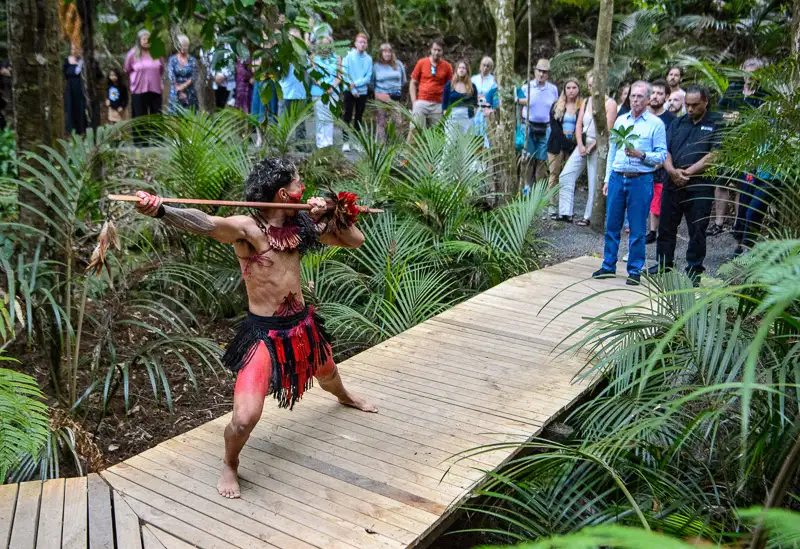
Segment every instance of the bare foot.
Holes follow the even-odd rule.
[[[373,404],[360,397],[351,395],[348,391],[343,398],[339,398],[340,404],[360,410],[365,412],[376,413],[378,412],[378,408]]]
[[[226,464],[224,466],[218,482],[217,487],[219,494],[227,498],[234,499],[240,497],[240,489],[238,479],[237,469]]]

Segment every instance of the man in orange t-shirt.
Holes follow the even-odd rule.
[[[429,127],[436,124],[442,117],[442,96],[445,85],[452,79],[453,73],[452,66],[442,58],[443,52],[443,41],[435,38],[431,43],[430,56],[418,61],[411,75],[410,92],[414,122],[410,129],[408,138],[409,142],[413,139],[414,125]]]

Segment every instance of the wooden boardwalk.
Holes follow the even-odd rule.
[[[222,432],[231,415],[214,420],[104,471],[101,476],[113,490],[103,493],[99,476],[88,479],[88,503],[76,479],[21,484],[0,491],[0,549],[9,538],[13,549],[41,547],[168,549],[195,546],[210,549],[383,549],[424,547],[445,523],[455,507],[485,475],[511,457],[509,450],[498,451],[456,463],[453,455],[483,444],[527,439],[587,390],[588,386],[571,382],[582,361],[556,352],[559,342],[588,317],[631,300],[631,294],[616,292],[597,297],[549,323],[561,310],[600,289],[622,286],[623,280],[586,281],[600,261],[587,256],[514,278],[340,364],[347,386],[377,403],[381,412],[372,415],[342,407],[317,387],[306,394],[293,411],[281,410],[270,400],[241,457],[242,499],[221,499],[215,488],[223,450]],[[78,513],[67,503],[78,497]],[[92,535],[105,525],[109,533]],[[83,542],[72,544],[75,535]]]

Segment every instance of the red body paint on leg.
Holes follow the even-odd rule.
[[[239,372],[234,390],[234,397],[246,394],[254,394],[259,396],[263,400],[266,396],[268,392],[272,371],[271,356],[266,346],[263,342],[259,342],[256,351],[250,359]]]
[[[337,367],[333,359],[332,349],[328,345],[327,350],[327,355],[328,357],[326,362],[318,367],[315,374],[315,377],[325,379],[329,377],[336,371]]]

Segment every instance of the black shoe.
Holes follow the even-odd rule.
[[[647,234],[646,239],[646,244],[651,244],[655,242],[657,238],[657,235],[656,231],[651,231]]]
[[[611,271],[602,268],[592,273],[592,278],[600,279],[605,278],[610,278],[615,276],[615,272]]]
[[[556,220],[561,222],[568,223],[572,223],[572,216],[562,215],[558,217],[557,216]]]
[[[714,237],[719,235],[726,231],[722,225],[712,224],[712,225],[706,232],[706,236]]]
[[[692,282],[693,287],[697,288],[700,287],[700,281],[702,272],[695,269],[687,268],[686,273]]]
[[[657,264],[652,266],[647,270],[647,274],[653,276],[669,272],[673,270],[673,266],[662,266]]]
[[[632,275],[629,275],[626,281],[626,285],[632,286],[636,286],[640,285],[640,275],[636,274],[637,275],[630,274]]]

